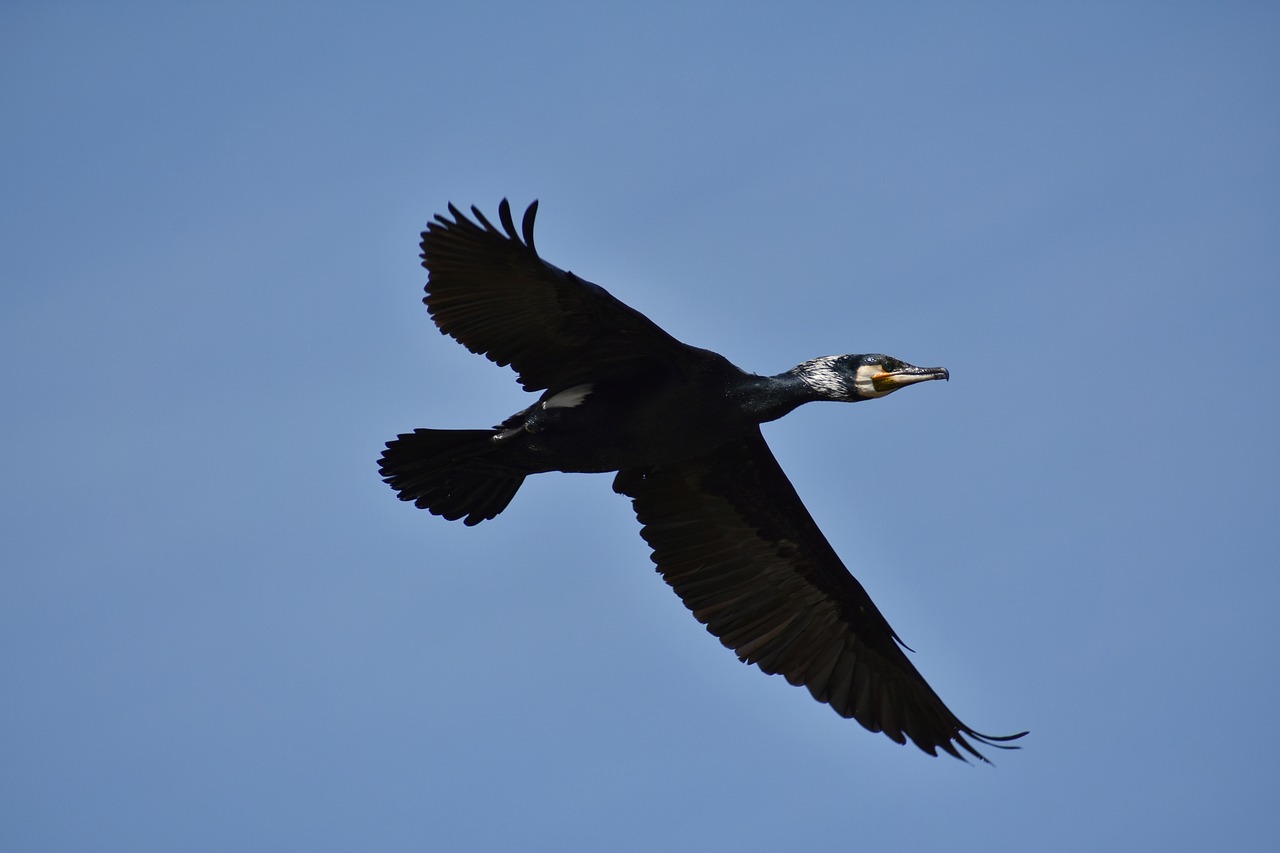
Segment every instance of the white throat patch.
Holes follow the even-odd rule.
[[[888,390],[882,391],[876,389],[873,380],[875,376],[885,372],[882,365],[860,365],[856,371],[855,386],[857,392],[860,396],[868,398],[883,396],[891,391]]]

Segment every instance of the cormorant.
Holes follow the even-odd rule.
[[[772,377],[743,372],[719,354],[683,344],[600,287],[540,259],[533,238],[537,201],[526,210],[518,232],[506,199],[499,206],[500,230],[472,206],[473,221],[449,204],[450,219],[438,214],[421,235],[422,263],[429,273],[424,302],[438,328],[474,352],[515,370],[525,391],[542,391],[538,401],[489,430],[415,430],[386,444],[379,471],[399,497],[444,518],[474,525],[500,514],[529,474],[551,471],[617,473],[612,488],[630,498],[658,570],[698,620],[741,660],[807,688],[815,699],[902,744],[908,737],[926,753],[985,758],[970,742],[1006,749],[1018,735],[988,736],[969,728],[950,711],[904,654],[900,639],[821,533],[763,439],[759,426],[815,400],[854,402],[885,396],[907,385],[950,377],[945,367],[919,368],[882,354],[819,357]]]

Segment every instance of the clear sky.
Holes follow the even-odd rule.
[[[1280,6],[1264,3],[579,3],[51,3],[0,7],[0,685],[0,847],[7,851],[834,850],[1274,850],[1280,655],[1277,507],[1280,452]],[[538,244],[546,259],[603,285],[679,337],[763,374],[821,354],[877,351],[950,370],[953,378],[860,406],[809,405],[765,433],[818,522],[914,653],[916,664],[962,720],[987,733],[1032,729],[1023,750],[975,767],[895,745],[736,660],[694,621],[652,568],[629,505],[601,474],[534,477],[500,518],[469,530],[399,503],[375,472],[383,441],[414,426],[487,427],[528,402],[511,375],[435,332],[422,304],[417,232],[450,201],[493,212],[504,195],[518,208],[540,198]]]

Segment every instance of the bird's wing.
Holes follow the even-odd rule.
[[[421,257],[429,275],[424,301],[439,330],[501,366],[513,366],[525,390],[564,389],[605,376],[640,369],[656,361],[677,360],[694,350],[674,339],[642,314],[616,299],[602,288],[543,261],[537,254],[532,233],[538,202],[529,205],[518,233],[506,199],[499,205],[500,231],[472,206],[473,221],[449,204],[452,220],[438,214],[422,234]]]
[[[805,685],[815,698],[873,731],[882,731],[899,744],[908,738],[932,756],[938,747],[961,759],[958,747],[985,761],[970,741],[1005,748],[1002,742],[1022,736],[993,737],[981,734],[963,724],[945,705],[903,653],[895,633],[822,534],[757,430],[751,438],[734,442],[693,461],[649,468],[624,469],[617,477],[614,489],[630,497],[659,571],[701,623],[742,659],[770,674],[781,673],[792,685]]]

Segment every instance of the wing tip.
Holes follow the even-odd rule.
[[[530,250],[537,254],[537,251],[534,240],[534,225],[539,203],[539,199],[534,199],[527,208],[522,218],[521,229],[524,239],[524,241]]]
[[[421,234],[420,248],[424,251],[419,257],[426,259],[427,244],[431,235],[438,233],[445,235],[452,231],[465,231],[481,235],[488,234],[504,239],[517,246],[528,249],[533,255],[538,256],[534,238],[534,226],[539,203],[536,198],[528,206],[523,215],[520,228],[516,227],[509,200],[503,197],[498,205],[498,217],[501,229],[495,226],[475,204],[469,207],[470,216],[451,202],[447,203],[448,216],[436,213]]]
[[[1028,729],[1015,734],[997,736],[984,734],[964,727],[953,735],[952,739],[941,745],[951,754],[967,763],[967,759],[956,751],[952,745],[957,744],[970,754],[985,764],[995,766],[993,762],[967,741],[966,736],[986,747],[1003,750],[1021,750],[1021,745],[1008,743],[1030,734]]]

